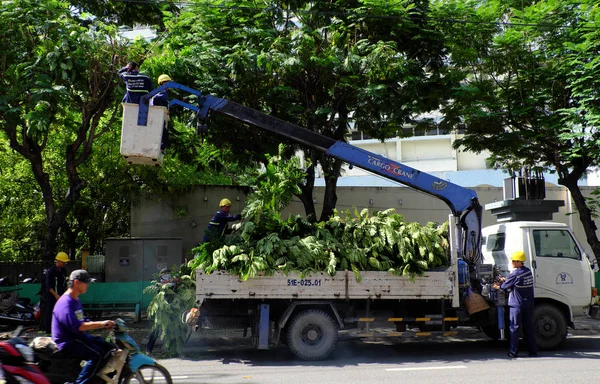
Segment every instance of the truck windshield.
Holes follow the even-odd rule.
[[[505,245],[505,241],[506,237],[505,233],[501,232],[498,233],[489,235],[485,244],[486,246],[486,250],[489,251],[493,252],[498,251],[504,251]]]
[[[567,258],[581,260],[581,252],[569,232],[565,230],[533,230],[533,235],[536,254],[537,257],[550,257]]]

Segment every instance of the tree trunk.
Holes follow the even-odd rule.
[[[344,162],[338,159],[325,159],[323,155],[321,158],[321,163],[324,171],[325,187],[323,207],[321,214],[320,221],[327,221],[333,215],[337,202],[337,182],[340,175],[342,166]],[[337,120],[335,123],[335,129],[333,135],[334,140],[345,141],[345,137],[348,127],[348,116],[349,112],[344,101],[344,97],[342,95],[341,99],[335,101],[334,104],[337,105],[337,113],[332,116],[337,115]],[[330,169],[327,169],[329,164]]]
[[[559,184],[564,185],[570,192],[576,207],[579,214],[579,217],[586,235],[586,239],[592,250],[597,261],[600,261],[600,242],[598,239],[596,232],[597,228],[595,222],[592,217],[591,211],[588,207],[584,197],[577,183],[578,178],[574,177],[568,177],[559,179]],[[573,176],[572,172],[569,176]]]
[[[311,163],[311,165],[307,168],[306,173],[306,183],[302,185],[299,185],[301,193],[296,195],[300,200],[303,204],[307,220],[312,222],[316,221],[316,212],[313,199],[313,192],[315,176],[314,172],[315,168],[314,163],[315,165],[316,161]]]
[[[325,172],[325,188],[323,206],[321,214],[320,221],[327,221],[333,214],[336,206],[337,200],[337,183],[343,161],[335,159],[332,163],[331,168],[329,172]]]

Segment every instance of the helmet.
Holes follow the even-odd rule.
[[[511,261],[518,261],[525,262],[526,258],[526,256],[524,252],[522,251],[516,251],[512,254],[511,259]]]
[[[165,74],[161,74],[158,78],[158,83],[159,85],[165,82],[171,81],[171,79],[169,75]]]
[[[230,200],[226,198],[225,198],[221,200],[219,204],[220,207],[228,206],[232,206],[232,204]]]
[[[58,253],[55,258],[55,260],[56,260],[66,263],[70,261],[68,255],[64,252],[58,252]]]

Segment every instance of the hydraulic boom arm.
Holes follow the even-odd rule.
[[[205,123],[209,116],[209,112],[215,112],[252,125],[320,151],[328,155],[391,180],[398,182],[443,200],[450,208],[453,215],[460,219],[462,230],[458,239],[461,246],[461,255],[472,261],[479,260],[481,230],[482,208],[474,191],[449,182],[341,141],[336,140],[228,100],[208,95],[203,95],[198,91],[174,82],[169,82],[144,96],[140,104],[138,119],[138,125],[146,126],[148,116],[148,100],[157,93],[165,89],[179,89],[195,95],[199,98],[199,107],[177,100],[172,100],[169,105],[179,105],[197,112],[199,121]]]

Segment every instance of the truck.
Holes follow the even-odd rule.
[[[527,256],[526,265],[534,271],[535,293],[534,325],[540,349],[559,348],[564,342],[575,315],[583,315],[595,300],[594,275],[587,257],[567,225],[552,222],[522,221],[505,222],[482,229],[482,208],[475,192],[344,142],[338,141],[228,100],[208,95],[174,82],[169,82],[143,97],[139,106],[124,106],[130,118],[123,122],[123,136],[127,133],[131,143],[138,143],[136,135],[148,140],[148,132],[155,131],[154,148],[159,148],[163,121],[148,116],[162,116],[147,103],[153,95],[165,89],[179,89],[197,96],[198,105],[192,105],[179,100],[171,100],[169,105],[179,105],[197,112],[200,132],[211,114],[218,113],[303,145],[440,199],[450,207],[449,222],[450,259],[447,267],[430,270],[414,278],[373,271],[362,271],[359,282],[351,271],[338,271],[333,277],[323,272],[304,276],[296,274],[263,276],[243,280],[224,271],[208,274],[196,270],[196,296],[200,315],[193,325],[196,330],[208,328],[235,328],[244,330],[244,335],[249,335],[258,349],[268,349],[283,343],[299,358],[305,360],[324,360],[335,350],[339,330],[359,327],[369,333],[375,324],[387,324],[390,331],[377,332],[379,336],[399,337],[456,336],[463,327],[475,327],[494,339],[504,338],[507,315],[505,309],[506,297],[503,291],[492,289],[495,279],[510,272],[509,256],[513,250],[523,250]],[[124,145],[122,138],[121,152],[130,161],[138,155],[142,164],[155,164],[158,151],[142,153]]]

